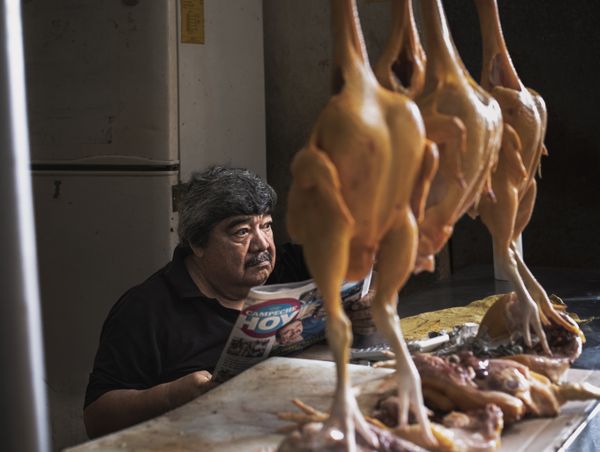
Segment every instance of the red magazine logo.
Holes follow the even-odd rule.
[[[243,310],[244,321],[241,330],[250,337],[263,338],[274,335],[277,330],[287,324],[296,316],[300,309],[301,303],[297,299],[291,298],[280,299],[272,300],[249,307]]]

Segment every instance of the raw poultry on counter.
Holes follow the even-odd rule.
[[[440,0],[421,0],[426,55],[420,42],[410,0],[392,1],[393,29],[384,53],[372,71],[368,60],[354,0],[331,0],[334,53],[334,93],[319,115],[306,145],[296,155],[291,166],[293,180],[288,199],[287,223],[290,236],[304,247],[307,264],[322,294],[328,314],[327,336],[336,364],[337,382],[330,413],[320,412],[296,400],[303,413],[282,414],[283,418],[300,423],[280,446],[280,450],[492,450],[498,446],[503,426],[527,416],[554,416],[566,400],[599,396],[597,389],[558,383],[559,379],[581,349],[582,331],[563,311],[556,309],[517,254],[514,241],[529,221],[536,191],[534,176],[544,149],[546,114],[543,98],[521,84],[504,44],[495,0],[475,0],[483,32],[484,63],[481,87],[469,75],[452,40]],[[470,349],[444,356],[410,355],[403,338],[396,309],[397,295],[411,273],[433,269],[435,256],[450,238],[455,224],[465,213],[480,215],[493,236],[494,245],[516,290],[500,299],[483,318],[481,330],[488,340],[521,336],[528,352],[507,360],[475,355]],[[376,262],[377,275],[372,311],[377,327],[386,337],[395,355],[395,372],[382,380],[381,397],[376,404],[358,401],[350,385],[347,367],[351,337],[349,322],[342,309],[339,295],[342,281],[364,278]],[[570,344],[570,353],[558,353],[557,344]]]
[[[495,358],[497,350],[491,348],[481,349],[468,342],[452,347],[443,348],[431,354],[415,354],[413,358],[422,379],[424,399],[434,415],[433,431],[439,443],[437,450],[492,450],[499,445],[501,429],[526,417],[547,417],[559,415],[560,405],[572,400],[600,399],[600,388],[584,383],[561,382],[562,377],[582,352],[582,334],[571,318],[559,309],[559,316],[579,330],[575,332],[563,327],[562,323],[550,321],[545,330],[552,357],[537,355],[544,352],[539,342],[534,349],[525,347],[526,353],[512,354]],[[376,401],[372,395],[359,396],[359,405],[364,408],[366,413],[398,432],[404,438],[419,443],[419,437],[414,434],[415,427],[397,430],[395,397],[392,383],[387,376],[380,380]],[[383,362],[377,367],[388,367],[390,363]],[[358,394],[368,392],[359,387]]]

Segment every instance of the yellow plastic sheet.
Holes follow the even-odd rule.
[[[503,294],[497,294],[485,298],[481,300],[476,300],[465,306],[449,308],[425,313],[401,319],[402,330],[406,340],[418,340],[427,338],[429,332],[451,331],[454,326],[462,325],[469,322],[479,323],[487,310],[494,302],[500,298]]]

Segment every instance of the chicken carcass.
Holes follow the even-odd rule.
[[[558,297],[552,296],[557,302],[551,304],[556,316],[549,317],[543,326],[545,336],[552,356],[548,357],[540,355],[545,352],[541,343],[531,347],[526,347],[525,354],[520,354],[504,357],[521,363],[536,372],[544,375],[554,382],[558,382],[560,378],[574,361],[580,356],[585,337],[578,325],[565,311],[566,307]],[[511,292],[499,298],[488,310],[482,320],[479,329],[478,336],[487,341],[499,343],[510,340],[511,333],[515,328],[515,318],[519,310],[519,300],[515,292]],[[555,319],[557,315],[561,319],[560,323]],[[569,324],[570,328],[564,328],[565,324]]]
[[[441,424],[432,423],[433,431],[439,445],[429,450],[436,452],[464,451],[469,452],[485,452],[492,451],[498,448],[503,427],[503,413],[496,405],[488,404],[484,408],[463,412],[453,411],[441,418]],[[402,428],[395,428],[396,422],[395,410],[397,405],[393,400],[394,396],[381,400],[374,414],[375,419],[379,420],[399,436],[418,445],[420,441],[418,426],[412,425]]]
[[[477,209],[481,219],[491,233],[494,251],[502,269],[511,282],[517,294],[519,302],[513,305],[514,331],[523,335],[526,345],[531,345],[531,327],[540,340],[544,351],[549,355],[550,351],[541,323],[548,324],[550,318],[567,329],[575,331],[574,326],[562,318],[553,307],[545,291],[530,272],[517,251],[516,241],[527,225],[532,214],[537,188],[534,176],[539,167],[541,156],[547,153],[544,143],[547,115],[544,101],[538,93],[525,87],[518,76],[506,47],[501,28],[496,0],[475,0],[479,16],[483,43],[483,60],[481,84],[500,104],[504,121],[504,128],[498,166],[492,177],[492,187],[496,200],[483,198]]]
[[[369,427],[378,438],[380,445],[377,451],[421,451],[428,450],[436,452],[462,451],[469,452],[485,452],[494,450],[498,447],[503,426],[503,413],[496,405],[489,404],[482,408],[463,413],[454,411],[441,418],[441,424],[431,423],[432,431],[437,441],[437,445],[426,444],[421,433],[421,426],[416,424],[398,427],[398,397],[385,395],[383,398],[373,393],[359,399],[360,407],[373,415],[367,417]],[[326,414],[297,400],[293,401],[302,412],[287,412],[279,414],[280,419],[294,421],[292,434],[288,435],[280,447],[280,452],[293,451],[312,451],[311,439],[319,434],[319,428],[327,418]],[[365,451],[373,450],[359,437],[358,447]],[[281,431],[288,431],[290,427],[284,427]],[[373,400],[378,401],[373,410]],[[360,397],[367,395],[358,393]]]
[[[425,124],[427,138],[436,143],[439,151],[439,169],[432,183],[423,220],[419,225],[419,239],[417,263],[414,271],[433,270],[435,254],[440,251],[450,237],[455,223],[465,213],[478,203],[484,190],[489,192],[491,172],[496,163],[502,135],[502,119],[499,104],[473,80],[465,68],[455,47],[450,34],[440,0],[424,0],[421,2],[427,60],[425,71],[425,83],[422,91],[415,99],[421,111]]]
[[[321,435],[323,424],[315,420],[316,417],[326,418],[325,412],[307,416],[312,419],[306,423],[302,422],[300,426],[295,426],[294,430],[284,440],[278,448],[278,452],[311,452],[315,450],[324,450],[330,452],[342,451],[344,449],[340,445],[332,440],[328,443],[324,444]],[[357,448],[362,452],[426,452],[427,450],[395,434],[388,429],[369,424],[368,427],[372,433],[377,438],[378,446],[373,446],[365,441],[364,437],[360,436],[357,439]]]
[[[485,408],[490,403],[502,409],[504,421],[508,424],[515,422],[526,416],[545,417],[558,415],[561,405],[570,400],[600,399],[600,388],[586,383],[554,383],[548,378],[531,370],[526,366],[515,361],[506,359],[488,359],[475,357],[470,351],[442,357],[425,354],[418,354],[413,357],[420,374],[423,386],[423,393],[428,407],[439,413],[446,413],[456,410],[463,412]],[[381,381],[380,388],[383,400],[389,396],[389,382],[386,375]]]
[[[502,412],[496,405],[488,404],[484,408],[463,413],[454,411],[450,413],[443,418],[443,425],[452,431],[456,437],[455,442],[459,442],[463,446],[459,450],[474,452],[480,452],[496,450],[499,446],[501,441],[500,437],[504,425]]]
[[[525,404],[527,415],[537,417],[557,416],[560,410],[560,406],[570,400],[579,400],[598,399],[600,395],[600,388],[586,383],[554,383],[548,378],[515,361],[506,359],[498,359],[482,360],[469,353],[459,355],[460,365],[470,368],[476,366],[485,371],[476,374],[475,381],[479,388],[486,390],[493,390],[500,391],[518,398]]]
[[[367,426],[350,388],[347,366],[351,336],[350,324],[341,307],[340,288],[344,279],[356,280],[366,276],[377,257],[378,272],[372,311],[378,330],[385,334],[398,359],[396,380],[402,405],[400,412],[401,423],[406,423],[408,407],[412,407],[430,442],[434,443],[422,399],[420,379],[404,343],[396,310],[397,293],[412,271],[416,255],[418,232],[411,205],[422,205],[421,201],[414,199],[415,193],[425,197],[427,192],[418,188],[426,184],[424,167],[425,139],[423,123],[417,106],[405,96],[388,91],[379,85],[369,65],[359,23],[354,0],[331,0],[336,75],[342,87],[329,101],[320,114],[307,143],[295,156],[291,167],[293,179],[288,198],[287,225],[290,236],[302,245],[308,267],[323,297],[328,316],[327,337],[335,359],[337,372],[337,385],[330,414],[320,434],[325,444],[333,437],[341,437],[349,449],[355,448],[355,430],[373,446],[378,440]]]
[[[481,387],[477,380],[489,376],[489,360],[480,360],[476,366],[472,361],[466,365],[455,355],[448,357],[440,357],[424,354],[414,355],[414,361],[421,376],[427,406],[436,411],[446,412],[453,410],[467,411],[481,409],[488,404],[496,405],[502,410],[505,422],[510,423],[522,418],[526,411],[526,407],[522,400],[517,395],[527,391],[528,387],[524,378],[518,378],[518,374],[510,373],[511,383],[503,386],[514,388],[511,394],[501,390],[503,385],[497,385],[494,389]]]

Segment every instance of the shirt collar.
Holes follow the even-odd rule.
[[[168,282],[175,291],[180,299],[185,300],[201,299],[205,302],[209,304],[212,308],[225,313],[234,321],[237,317],[240,311],[235,309],[229,308],[222,305],[215,299],[204,296],[200,291],[190,275],[185,264],[185,258],[193,252],[188,248],[178,245],[174,251],[172,260],[167,266],[165,272],[165,276]]]
[[[174,251],[172,260],[168,265],[165,272],[165,276],[170,284],[175,290],[181,299],[194,298],[199,298],[203,296],[192,279],[186,267],[185,262],[186,257],[191,253],[191,249],[181,246],[177,246]]]

